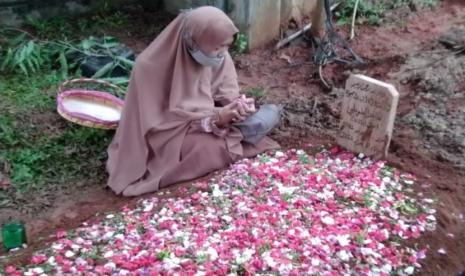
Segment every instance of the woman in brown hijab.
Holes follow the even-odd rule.
[[[212,7],[201,7],[181,14],[138,56],[133,69],[122,116],[115,137],[108,150],[109,158],[107,164],[109,175],[108,185],[118,194],[133,196],[155,191],[174,183],[194,179],[213,171],[225,167],[239,158],[253,156],[268,149],[278,148],[277,143],[267,137],[254,144],[244,142],[242,132],[231,124],[242,120],[254,111],[253,101],[240,95],[235,68],[227,49],[238,31],[231,20],[219,9]]]

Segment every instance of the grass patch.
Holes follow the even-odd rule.
[[[63,80],[59,73],[52,71],[48,72],[44,71],[30,77],[16,75],[0,77],[1,88],[0,95],[0,109],[2,113],[0,120],[0,159],[8,169],[7,173],[10,177],[12,187],[6,190],[0,190],[0,208],[14,205],[20,201],[16,200],[32,192],[40,194],[56,190],[69,183],[87,185],[105,182],[105,171],[106,149],[111,140],[113,132],[82,127],[65,121],[56,112],[55,96],[57,87]]]
[[[266,94],[266,92],[264,88],[262,87],[255,87],[245,90],[244,92],[247,97],[251,97],[255,99],[256,102],[258,102],[264,98]]]
[[[421,8],[432,7],[436,7],[440,1],[436,0],[396,0],[390,1],[386,0],[378,1],[374,1],[360,0],[357,12],[357,22],[361,24],[377,25],[383,22],[384,13],[388,10],[393,10],[405,7],[417,7]],[[344,25],[350,23],[352,19],[352,16],[356,0],[345,0],[335,13],[338,19],[338,24]]]
[[[374,3],[368,2],[365,0],[360,0],[357,12],[358,20],[359,23],[367,23],[372,25],[375,24],[379,24],[386,8],[384,4],[379,2]],[[342,4],[341,8],[336,11],[335,14],[338,18],[338,24],[345,25],[343,24],[348,24],[351,22],[353,11],[355,6],[356,0],[347,0]]]
[[[148,12],[131,4],[116,8],[115,1],[105,1],[92,8],[92,12],[73,18],[59,16],[45,19],[29,18],[24,26],[17,28],[0,27],[0,180],[4,176],[11,181],[7,189],[0,189],[0,208],[12,208],[30,212],[38,211],[52,203],[61,194],[77,191],[80,187],[106,183],[105,163],[107,158],[106,150],[112,139],[114,131],[87,128],[69,122],[60,117],[56,111],[56,96],[58,87],[64,80],[81,77],[80,65],[87,57],[108,55],[120,42],[108,35],[113,35],[125,38],[146,36],[149,30],[140,30],[140,25],[150,20],[150,40],[173,18],[160,16],[160,12]],[[106,79],[125,89],[133,63],[114,54],[111,66],[104,66],[95,74],[94,78]],[[123,67],[127,75],[115,78],[110,73],[118,66]],[[237,52],[245,51],[244,38],[237,40]],[[120,97],[124,97],[124,92],[110,90],[105,86],[105,90]]]

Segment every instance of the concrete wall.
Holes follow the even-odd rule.
[[[280,33],[281,26],[287,26],[288,21],[293,18],[299,23],[304,17],[312,17],[316,6],[317,1],[323,2],[320,0],[110,0],[0,0],[0,24],[15,25],[21,24],[26,16],[39,17],[51,17],[60,14],[77,14],[86,11],[104,1],[112,5],[116,6],[120,3],[139,3],[146,6],[152,4],[158,7],[161,1],[168,13],[177,14],[182,9],[186,9],[206,5],[216,6],[224,11],[231,17],[242,33],[246,34],[250,48],[254,48],[262,46],[278,38]]]
[[[286,26],[290,19],[294,19],[299,23],[303,18],[312,17],[316,7],[317,0],[164,0],[166,10],[171,13],[178,14],[179,10],[204,5],[210,5],[218,7],[227,13],[238,27],[242,33],[247,34],[249,47],[254,48],[262,46],[280,37],[280,26]]]
[[[287,22],[292,19],[299,21],[306,17],[310,17],[316,6],[317,0],[281,0],[281,22],[283,23]]]
[[[278,37],[280,32],[281,18],[281,1],[273,0],[269,0],[267,1],[250,1],[249,5],[248,32],[247,32],[249,40],[249,48],[255,48],[264,45],[269,42]]]
[[[248,20],[249,18],[250,10],[250,6],[249,8],[250,1],[245,0],[227,0],[224,11],[227,13],[230,18],[234,21],[235,25],[239,28],[241,32],[247,34],[250,25]]]

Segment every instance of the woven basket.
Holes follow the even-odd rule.
[[[119,87],[103,80],[88,79],[82,78],[66,81],[60,85],[57,97],[57,110],[60,115],[67,120],[88,127],[106,129],[112,129],[116,128],[120,119],[124,101],[115,96],[107,92],[78,88],[66,88],[74,84],[97,84],[116,89],[121,90]]]

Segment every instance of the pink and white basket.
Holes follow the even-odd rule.
[[[57,110],[60,115],[67,120],[88,127],[106,129],[112,129],[116,128],[121,117],[122,109],[124,105],[124,101],[117,97],[107,92],[78,88],[67,89],[66,87],[77,83],[88,83],[103,85],[121,91],[121,88],[108,82],[102,80],[88,79],[82,78],[66,81],[60,85],[57,97]]]

